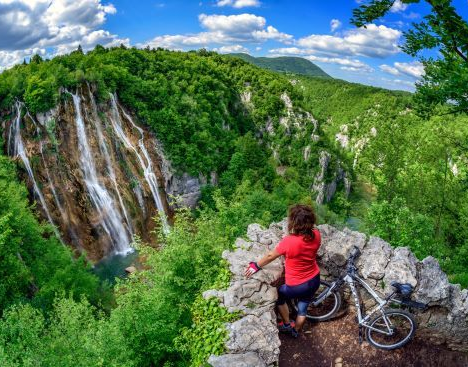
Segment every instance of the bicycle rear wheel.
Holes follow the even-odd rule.
[[[396,349],[405,346],[412,338],[416,330],[416,323],[413,316],[409,312],[402,310],[385,310],[383,315],[378,316],[371,320],[368,325],[375,329],[366,328],[366,337],[370,344],[379,349],[390,350]]]
[[[321,303],[316,306],[311,303],[308,308],[306,318],[311,321],[326,321],[332,318],[340,308],[342,303],[341,295],[338,290],[334,290],[336,291],[331,292],[327,297],[323,299]],[[320,287],[315,294],[314,301],[318,299],[327,292],[331,286],[329,282],[321,281]]]

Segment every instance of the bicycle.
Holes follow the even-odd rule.
[[[390,305],[397,305],[411,309],[426,309],[428,305],[410,300],[410,296],[414,289],[410,284],[402,284],[394,281],[390,284],[396,289],[383,299],[357,274],[357,268],[354,262],[360,254],[359,248],[354,247],[347,261],[346,273],[332,283],[321,281],[321,285],[307,311],[307,319],[311,321],[326,321],[334,318],[342,306],[341,288],[346,284],[351,289],[357,312],[357,320],[359,327],[359,342],[363,341],[363,327],[365,331],[365,336],[368,342],[375,347],[386,350],[393,350],[402,347],[412,339],[416,330],[416,322],[413,315],[404,309],[386,307]],[[357,289],[356,283],[361,286],[373,297],[377,304],[366,316],[363,311]],[[380,313],[372,318],[373,314]]]

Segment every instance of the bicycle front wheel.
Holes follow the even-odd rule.
[[[326,321],[331,319],[341,307],[342,299],[339,290],[335,290],[322,300],[323,301],[316,306],[311,303],[308,308],[306,318],[312,321]],[[319,299],[323,295],[329,290],[331,285],[327,282],[321,281],[320,287],[315,294],[314,300]]]
[[[416,330],[416,323],[413,316],[409,312],[402,310],[385,310],[384,314],[376,317],[370,321],[366,330],[366,336],[369,343],[377,348],[385,350],[392,350],[403,347],[405,345],[412,339]]]

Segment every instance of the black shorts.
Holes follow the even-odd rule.
[[[298,285],[293,286],[289,286],[285,284],[281,286],[278,290],[278,299],[276,304],[280,305],[284,304],[287,300],[294,299],[298,299],[298,316],[306,316],[308,306],[312,300],[315,293],[318,289],[320,285],[320,274],[317,274],[316,276],[305,282]]]

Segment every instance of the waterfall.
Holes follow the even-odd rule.
[[[13,135],[12,133],[13,123],[11,123],[9,129],[7,145],[7,151],[8,155],[13,156],[14,154],[11,150],[11,136]]]
[[[119,212],[115,206],[112,197],[103,185],[99,182],[95,165],[90,149],[80,106],[81,98],[76,94],[69,93],[72,95],[75,108],[75,118],[80,154],[80,162],[86,187],[92,202],[100,215],[102,227],[109,236],[114,248],[117,253],[127,253],[133,251],[129,245],[130,241],[129,237],[123,225],[123,220]]]
[[[140,137],[138,145],[142,154],[139,153],[137,148],[132,143],[123,130],[122,123],[120,116],[116,97],[114,94],[110,94],[112,107],[112,113],[111,122],[115,132],[119,138],[126,147],[134,152],[142,169],[143,169],[145,179],[149,185],[154,201],[159,212],[161,214],[163,230],[167,232],[169,228],[165,214],[164,206],[161,199],[156,175],[153,170],[153,163],[149,154],[144,144],[144,134],[143,130],[135,124],[130,116],[123,109],[121,109],[125,117],[132,125],[135,128],[139,131]]]
[[[20,102],[16,102],[15,107],[16,105],[17,115],[14,124],[11,124],[10,129],[10,133],[9,140],[12,133],[14,132],[14,145],[13,156],[18,156],[22,161],[30,179],[32,181],[33,185],[34,192],[38,198],[45,213],[49,222],[52,226],[57,237],[61,240],[61,237],[54,222],[52,218],[45,200],[41,191],[36,181],[31,167],[30,162],[25,150],[23,141],[21,135],[21,128],[20,124],[21,120],[21,109],[22,105]]]
[[[146,207],[144,202],[142,188],[140,182],[138,182],[138,186],[137,184],[133,189],[133,193],[134,192],[137,198],[137,200],[144,216],[146,216]]]
[[[88,86],[89,97],[93,108],[94,118],[96,122],[95,127],[96,127],[97,135],[101,152],[104,156],[107,165],[108,173],[113,185],[119,201],[120,207],[125,218],[130,235],[133,236],[134,231],[132,223],[128,215],[127,210],[122,198],[119,190],[113,165],[111,161],[109,152],[102,132],[100,120],[97,111],[97,107],[89,85]]]
[[[43,141],[41,140],[39,144],[39,148],[41,156],[42,161],[48,182],[49,185],[57,208],[60,212],[62,219],[64,218],[65,213],[64,209],[59,200],[58,197],[55,187],[51,179],[48,167],[44,156],[43,149]],[[36,133],[38,138],[42,139],[42,135],[40,129],[35,120],[28,111],[27,115],[31,120],[36,128]]]

